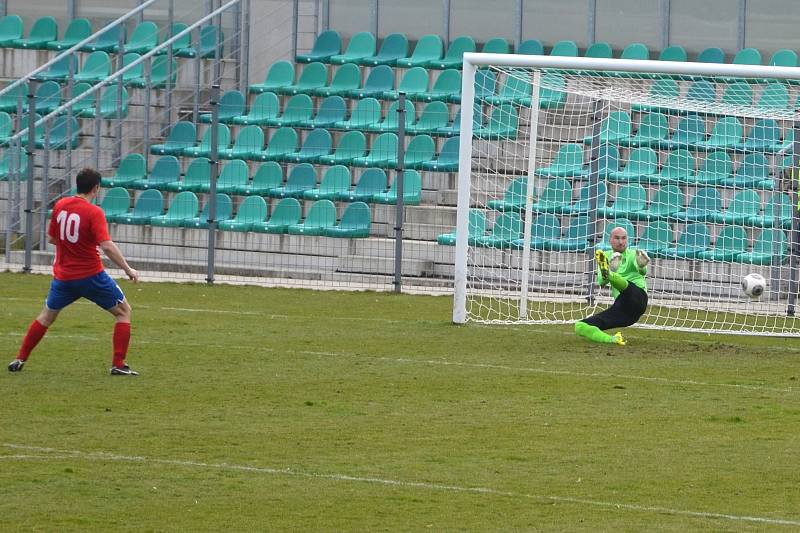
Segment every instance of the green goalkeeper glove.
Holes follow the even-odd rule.
[[[635,254],[637,266],[641,269],[644,269],[649,264],[650,260],[649,255],[643,250],[637,249]]]

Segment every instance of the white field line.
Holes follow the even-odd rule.
[[[120,455],[104,452],[85,452],[77,450],[65,450],[6,443],[2,445],[9,449],[30,452],[38,452],[45,455],[26,454],[0,455],[1,460],[85,460],[126,462],[150,465],[166,465],[193,468],[235,471],[257,474],[279,475],[305,478],[369,484],[447,492],[480,494],[503,497],[539,500],[593,507],[598,507],[657,514],[667,514],[708,519],[715,519],[776,525],[800,526],[800,521],[786,519],[748,516],[714,512],[695,511],[656,506],[648,506],[552,495],[534,494],[502,490],[486,487],[475,487],[349,475],[300,471],[289,468],[274,468],[258,467],[225,463],[212,463]]]

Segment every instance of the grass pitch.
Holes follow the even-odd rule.
[[[800,528],[800,494],[797,464],[800,453],[800,346],[796,340],[698,335],[628,329],[626,347],[592,345],[573,336],[569,326],[452,326],[450,298],[196,285],[122,283],[135,312],[129,364],[142,374],[137,378],[109,377],[112,319],[92,304],[80,302],[64,311],[20,374],[0,373],[0,488],[0,530],[252,531],[257,530],[318,531],[704,530],[733,531],[790,530]],[[11,362],[28,325],[39,311],[49,284],[49,277],[0,273],[0,352]]]

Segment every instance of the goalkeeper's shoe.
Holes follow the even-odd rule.
[[[113,365],[109,373],[112,375],[139,376],[138,372],[137,372],[132,369],[126,364],[126,365],[119,367]]]
[[[595,254],[597,263],[600,273],[601,280],[600,285],[606,285],[609,281],[609,262],[607,256],[603,250],[598,249]]]
[[[612,343],[617,345],[624,346],[626,345],[626,342],[621,332],[616,332],[612,337]]]
[[[11,372],[18,372],[22,371],[25,361],[20,359],[16,359],[8,365],[8,371]]]

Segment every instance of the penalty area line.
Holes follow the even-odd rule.
[[[2,447],[29,453],[10,455],[0,455],[0,460],[76,460],[125,462],[152,465],[167,465],[188,468],[211,469],[242,472],[256,474],[279,475],[310,479],[320,479],[341,482],[364,483],[395,487],[459,493],[477,494],[552,502],[656,514],[666,514],[706,519],[713,519],[774,525],[800,526],[800,521],[795,520],[678,509],[659,506],[640,505],[572,497],[528,493],[502,490],[489,487],[469,486],[403,480],[356,475],[302,471],[289,468],[279,468],[259,467],[226,463],[211,463],[114,454],[106,452],[86,452],[78,450],[63,450],[51,448],[4,443]]]

